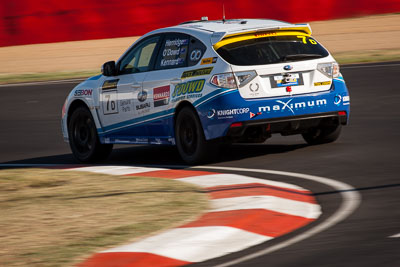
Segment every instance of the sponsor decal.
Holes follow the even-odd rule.
[[[180,39],[176,38],[171,40],[166,40],[164,49],[162,53],[163,58],[161,59],[160,66],[162,67],[173,66],[177,66],[181,65],[185,63],[185,61],[187,50],[187,46],[189,42],[189,39]]]
[[[334,104],[338,106],[342,101],[342,96],[338,94],[336,94],[334,98]]]
[[[295,114],[294,110],[309,108],[319,107],[328,105],[327,104],[327,100],[326,99],[314,100],[292,103],[293,99],[291,99],[286,102],[278,100],[276,100],[277,104],[260,107],[258,111],[261,112],[276,112],[280,111],[282,112],[286,110],[290,110],[293,114]]]
[[[254,113],[250,112],[250,119],[252,119],[262,114],[262,112],[260,112]]]
[[[246,114],[250,112],[250,109],[246,107],[242,108],[238,108],[222,110],[218,110],[212,109],[208,111],[207,116],[210,119],[214,118],[216,115],[218,119],[225,119],[232,118],[236,115],[241,115]]]
[[[143,90],[139,92],[137,96],[137,98],[140,102],[144,102],[147,98],[148,93],[147,92],[146,90]]]
[[[148,138],[135,138],[135,141],[134,142],[138,144],[147,144],[148,142]]]
[[[254,93],[254,92],[258,92],[259,90],[259,84],[257,83],[251,83],[249,87],[250,91]]]
[[[249,113],[249,108],[236,108],[236,109],[218,110],[217,111],[217,115],[220,116],[240,115]]]
[[[212,57],[208,58],[205,58],[201,60],[201,65],[213,64],[216,63],[218,58],[216,57]]]
[[[204,87],[205,82],[204,78],[200,80],[196,80],[190,81],[176,85],[174,89],[172,96],[175,99],[172,101],[176,102],[179,101],[183,99],[194,98],[198,98],[202,96],[202,91]]]
[[[337,94],[336,94],[333,101],[336,106],[339,106],[340,104],[345,105],[349,105],[350,103],[350,97],[348,96]]]
[[[197,61],[201,58],[202,54],[202,51],[198,49],[196,49],[192,51],[190,55],[190,60],[193,61]]]
[[[167,48],[169,49],[164,49],[163,52],[163,57],[172,56],[176,56],[180,54],[181,49],[177,48],[179,49],[173,49]]]
[[[75,97],[88,96],[92,96],[92,94],[93,90],[91,89],[79,89],[75,91],[74,94]]]
[[[173,40],[167,40],[165,46],[166,47],[174,46],[179,47],[184,46],[182,45],[187,45],[188,43],[188,39],[175,39]]]
[[[277,33],[275,32],[266,32],[264,33],[256,33],[253,35],[257,38],[266,37],[274,36],[277,36]]]
[[[119,80],[120,79],[115,79],[113,80],[107,80],[103,83],[102,90],[108,90],[117,88],[117,87]]]
[[[250,92],[250,96],[255,97],[256,97],[260,94],[259,90],[260,86],[259,83],[255,82],[257,83],[250,83],[249,88]]]
[[[314,86],[318,86],[329,85],[331,84],[331,81],[325,81],[323,82],[314,82]]]
[[[151,106],[149,102],[145,102],[147,103],[142,103],[138,105],[136,105],[136,110],[138,110],[136,111],[145,109],[149,108],[147,109],[151,108]]]
[[[208,111],[207,116],[209,119],[213,118],[215,116],[216,112],[216,110],[214,109],[212,109]]]
[[[344,96],[342,97],[343,105],[349,105],[350,103],[350,96]]]
[[[115,139],[115,143],[125,144],[129,144],[132,143],[128,140]]]
[[[160,138],[153,138],[155,139],[150,139],[149,142],[151,144],[159,145],[164,143],[162,141]]]
[[[160,64],[162,67],[169,66],[174,66],[179,65],[184,63],[184,59],[182,58],[179,58],[175,59],[162,59]]]
[[[181,77],[182,79],[186,78],[199,76],[206,75],[210,74],[213,69],[213,67],[207,67],[209,68],[204,68],[188,71],[183,72],[182,76]]]
[[[157,107],[170,104],[169,103],[170,93],[170,87],[168,84],[167,86],[157,87],[159,88],[154,88],[153,91],[154,107]]]
[[[130,99],[123,99],[125,100],[121,100],[119,101],[119,105],[121,112],[127,113],[125,112],[131,112],[132,110],[132,100]]]

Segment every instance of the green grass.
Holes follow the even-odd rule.
[[[208,202],[206,194],[199,187],[169,179],[115,176],[67,171],[39,169],[12,169],[8,170],[0,170],[0,241],[2,248],[0,252],[0,266],[70,266],[82,261],[94,252],[119,245],[151,234],[161,230],[177,226],[200,215],[207,208]]]

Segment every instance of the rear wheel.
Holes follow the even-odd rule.
[[[175,130],[175,134],[177,147],[180,154],[182,158],[186,163],[191,164],[196,164],[201,162],[205,160],[207,155],[208,143],[205,139],[202,127],[198,117],[193,110],[189,107],[184,107],[178,114],[176,119]]]
[[[306,133],[302,134],[302,135],[304,139],[308,144],[313,145],[328,143],[336,141],[340,135],[342,126],[338,123],[333,124],[321,126],[310,130]]]
[[[98,137],[96,127],[92,116],[89,110],[85,107],[79,107],[74,110],[69,121],[68,127],[69,139],[69,143],[74,156],[78,161],[85,162],[92,162],[105,159],[108,157],[112,150],[113,144],[101,144]]]

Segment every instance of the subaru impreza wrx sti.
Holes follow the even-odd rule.
[[[64,138],[69,144],[74,155],[79,161],[88,162],[106,158],[110,154],[113,144],[129,144],[176,145],[181,156],[188,163],[198,163],[206,158],[211,143],[214,148],[216,142],[263,142],[276,132],[284,135],[301,134],[308,144],[318,144],[336,141],[339,136],[342,126],[348,123],[350,108],[350,97],[338,64],[328,51],[311,36],[311,27],[307,24],[293,24],[271,20],[240,19],[213,21],[204,20],[187,22],[173,27],[156,30],[146,34],[136,41],[117,61],[106,62],[102,68],[102,74],[88,79],[74,88],[67,98],[62,111],[62,129]]]

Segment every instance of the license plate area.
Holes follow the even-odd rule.
[[[278,88],[290,86],[297,86],[304,85],[304,82],[302,73],[283,73],[285,74],[280,74],[269,76],[271,85],[271,88]]]

